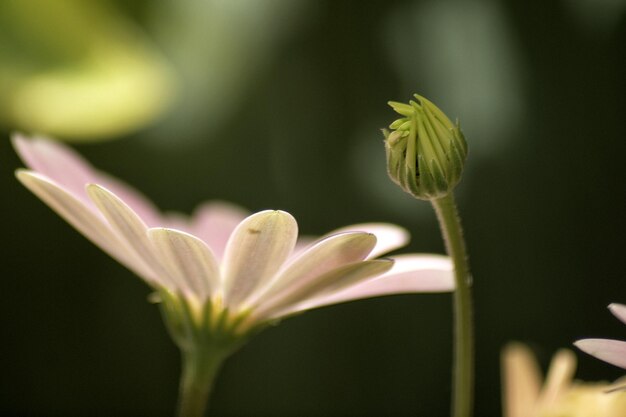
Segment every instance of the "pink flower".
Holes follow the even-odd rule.
[[[214,326],[219,317],[232,324],[232,331],[243,331],[256,324],[270,322],[298,312],[330,304],[396,293],[453,291],[452,265],[447,256],[416,254],[399,255],[389,259],[376,259],[381,255],[405,245],[408,241],[408,233],[398,226],[382,223],[360,224],[339,229],[311,243],[299,241],[296,219],[284,211],[268,210],[249,215],[241,208],[222,202],[212,202],[201,205],[191,217],[160,213],[148,199],[125,184],[94,168],[72,150],[59,143],[42,138],[29,138],[16,134],[13,139],[14,147],[29,169],[19,169],[15,175],[29,189],[87,238],[140,277],[167,299],[173,297],[182,303],[198,323],[205,313],[210,315]]]
[[[626,342],[622,341],[606,339],[583,339],[573,343],[581,350],[604,361],[619,367],[626,369]],[[611,312],[620,320],[626,324],[626,305],[613,303],[608,306]]]

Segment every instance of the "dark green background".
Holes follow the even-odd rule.
[[[626,302],[625,251],[625,61],[626,19],[622,8],[614,26],[596,31],[583,28],[563,2],[498,2],[522,63],[523,120],[501,134],[504,145],[492,151],[466,128],[470,151],[467,172],[458,190],[475,280],[477,344],[476,416],[500,416],[499,351],[509,340],[522,340],[534,347],[544,367],[554,351],[584,336],[626,338],[626,329],[604,308],[611,302]],[[302,233],[319,234],[342,225],[365,221],[387,221],[402,224],[413,232],[410,251],[443,252],[434,217],[425,202],[412,202],[389,182],[387,195],[369,188],[379,178],[385,182],[384,151],[379,129],[395,119],[386,100],[408,100],[412,92],[420,92],[468,125],[451,104],[437,99],[447,92],[420,84],[407,89],[389,61],[384,26],[390,13],[427,5],[426,1],[315,1],[307,8],[307,17],[282,43],[270,66],[255,73],[237,110],[211,132],[199,121],[184,146],[155,146],[150,139],[158,134],[159,124],[120,140],[75,147],[92,162],[141,189],[162,208],[188,211],[209,197],[230,200],[252,209],[283,208],[296,216]],[[0,416],[169,416],[176,400],[179,357],[162,326],[158,310],[146,301],[148,287],[84,239],[20,185],[12,174],[21,164],[7,141],[10,127],[5,127],[0,145],[0,184],[3,218],[0,271]],[[445,295],[404,295],[356,302],[312,311],[267,330],[228,360],[218,381],[211,409],[212,416],[446,416],[450,392],[451,296]],[[580,354],[579,378],[612,380],[623,374],[620,370]],[[429,60],[429,51],[407,48],[407,59],[415,60],[416,79],[420,79],[420,61]],[[126,13],[141,24],[148,1],[124,5]],[[377,151],[373,164],[360,164],[353,154],[363,147]]]

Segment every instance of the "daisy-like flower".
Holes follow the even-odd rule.
[[[622,341],[606,339],[583,339],[573,343],[581,350],[604,361],[619,367],[626,369],[626,342]],[[613,303],[608,306],[608,309],[621,321],[626,324],[626,305]]]
[[[316,307],[363,298],[399,293],[452,291],[453,287],[452,265],[446,256],[411,254],[382,259],[376,258],[408,243],[408,233],[398,226],[382,223],[360,224],[339,229],[313,242],[299,241],[297,223],[289,213],[277,210],[268,210],[249,215],[243,210],[225,203],[210,203],[203,205],[190,217],[160,213],[145,197],[125,184],[95,169],[69,148],[51,140],[14,135],[13,145],[29,169],[19,169],[15,175],[30,190],[91,241],[144,280],[156,291],[170,333],[183,352],[184,374],[180,393],[196,390],[200,379],[211,379],[220,362],[252,334],[269,324],[291,315]],[[189,410],[201,405],[183,404],[180,415],[200,415]]]
[[[503,417],[588,417],[592,416],[613,417],[622,417],[626,415],[626,392],[613,391],[614,385],[603,383],[586,383],[573,380],[576,367],[576,357],[570,350],[562,349],[554,355],[544,383],[542,381],[541,372],[534,356],[528,347],[519,343],[512,343],[504,349],[502,357],[503,378]]]

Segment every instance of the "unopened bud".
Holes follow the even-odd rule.
[[[431,102],[423,97],[415,94],[416,101],[411,100],[408,104],[393,102],[387,103],[403,117],[393,122],[390,126],[391,131],[384,130],[388,172],[392,180],[402,187],[405,191],[420,199],[437,199],[445,196],[457,185],[460,180],[467,153],[467,145],[458,123],[453,124],[445,114]]]

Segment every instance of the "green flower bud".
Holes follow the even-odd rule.
[[[387,103],[403,117],[395,121],[389,126],[391,131],[384,130],[388,172],[391,179],[416,198],[429,200],[444,197],[457,185],[460,180],[467,153],[467,146],[459,124],[453,124],[443,112],[431,102],[423,97],[415,94],[416,101],[411,100],[408,104],[393,102]]]

